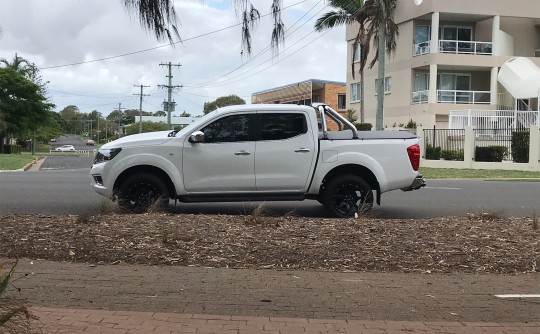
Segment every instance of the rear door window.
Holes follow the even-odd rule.
[[[295,137],[299,135],[307,133],[307,123],[305,115],[300,113],[260,113],[261,127],[261,140],[283,140]]]

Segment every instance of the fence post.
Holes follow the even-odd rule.
[[[465,168],[467,168],[471,169],[472,167],[474,157],[475,147],[475,134],[474,127],[470,126],[466,126],[465,128],[464,147],[464,158]]]
[[[532,167],[537,166],[540,160],[540,126],[536,125],[535,126],[531,126],[529,130],[530,135],[529,152],[529,163]]]
[[[424,133],[424,129],[421,127],[417,127],[416,130],[416,134],[418,138],[419,136],[420,141],[419,146],[420,144],[421,156],[425,158],[425,154],[426,142],[427,142],[424,138],[425,134]]]

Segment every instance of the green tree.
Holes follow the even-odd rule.
[[[168,130],[168,127],[166,123],[162,122],[155,122],[143,121],[142,124],[142,133],[146,132],[163,131]],[[134,123],[132,124],[126,128],[126,133],[127,135],[138,134],[139,132],[139,123]]]
[[[356,52],[360,52],[359,59],[360,88],[361,92],[360,101],[360,110],[361,122],[364,122],[364,71],[372,43],[378,45],[379,41],[385,45],[385,49],[388,54],[395,52],[398,33],[398,27],[394,20],[393,15],[396,5],[397,0],[330,0],[329,5],[335,9],[322,15],[315,23],[315,30],[320,31],[344,25],[358,25],[358,31],[354,41],[354,45],[360,45],[359,51],[356,47],[353,47],[353,53],[352,72],[354,77]],[[379,59],[379,47],[377,50],[368,68],[372,68]],[[384,92],[384,70],[382,76],[379,68],[379,78],[378,82],[382,85]],[[382,106],[384,94],[378,94],[378,103]],[[384,54],[381,58],[380,66],[384,67]]]
[[[153,116],[159,116],[164,117],[162,116],[167,116],[167,113],[164,111],[158,111],[154,113]]]
[[[43,95],[42,90],[39,86],[23,76],[22,74],[11,68],[0,68],[0,111],[4,124],[2,133],[0,133],[0,142],[3,143],[3,138],[7,132],[16,135],[22,135],[27,131],[34,131],[47,120],[47,114],[55,105],[48,103],[47,98]]]
[[[183,111],[181,115],[180,113],[180,117],[191,117],[191,114],[186,112],[185,110],[184,113]]]
[[[236,95],[228,95],[230,96],[225,96],[217,98],[216,100],[212,102],[208,102],[204,103],[204,107],[203,110],[204,114],[206,114],[212,111],[222,107],[234,105],[241,105],[245,104],[245,100],[242,99]]]

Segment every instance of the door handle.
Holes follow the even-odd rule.
[[[301,148],[294,151],[297,153],[306,153],[312,151],[308,148]]]
[[[249,155],[252,153],[242,150],[240,151],[238,151],[234,153],[235,155],[240,156]]]

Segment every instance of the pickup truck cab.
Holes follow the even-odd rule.
[[[257,104],[226,107],[211,112],[179,131],[164,131],[127,136],[103,145],[98,151],[91,169],[92,187],[100,194],[118,201],[120,206],[130,212],[143,212],[156,203],[167,204],[171,198],[183,202],[296,200],[313,199],[322,203],[333,216],[350,217],[371,207],[375,201],[380,204],[381,194],[396,189],[407,191],[421,188],[426,184],[418,171],[420,158],[419,138],[409,133],[396,131],[360,132],[337,112],[322,103],[309,106],[276,104],[270,105]],[[337,131],[330,131],[328,126],[332,121]]]

